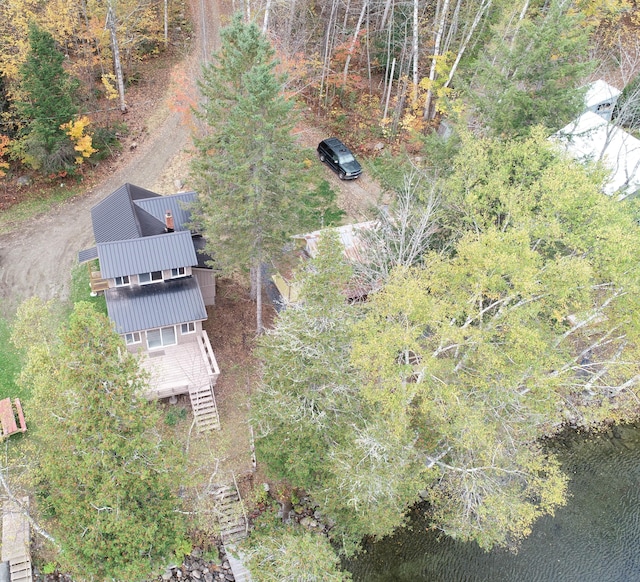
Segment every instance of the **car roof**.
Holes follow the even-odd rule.
[[[333,137],[324,140],[324,143],[328,146],[335,149],[343,148],[347,150],[348,149],[342,141],[337,138]]]

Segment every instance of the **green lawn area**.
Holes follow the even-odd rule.
[[[22,366],[22,354],[16,350],[10,340],[11,334],[11,324],[7,319],[0,317],[0,399],[8,397],[17,397],[24,401],[30,399],[30,394],[19,388],[16,382]],[[90,301],[97,310],[106,313],[106,304],[103,296],[91,297],[89,291],[89,280],[87,267],[82,264],[74,268],[71,274],[71,284],[70,301],[71,305],[79,301]]]
[[[71,276],[70,295],[69,299],[71,308],[80,301],[86,301],[92,303],[95,309],[99,312],[107,314],[106,301],[103,295],[98,295],[94,297],[90,296],[89,270],[86,265],[77,265],[72,269]],[[99,270],[99,266],[96,260],[92,266],[93,270]]]
[[[26,400],[31,396],[17,387],[16,380],[20,371],[22,362],[21,355],[14,347],[10,341],[11,328],[7,320],[0,318],[0,399],[8,397],[17,397]]]

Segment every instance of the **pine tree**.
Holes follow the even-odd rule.
[[[30,49],[26,60],[20,70],[20,90],[24,99],[17,103],[17,109],[25,124],[21,141],[24,160],[33,166],[47,172],[60,170],[73,162],[75,155],[72,143],[60,125],[70,121],[76,114],[78,110],[73,100],[75,84],[63,67],[64,56],[57,48],[54,40],[50,33],[33,24],[29,28]]]
[[[467,94],[481,123],[495,135],[508,136],[527,135],[533,126],[541,124],[553,131],[563,126],[582,110],[585,89],[579,89],[592,66],[588,59],[589,28],[583,15],[566,2],[552,0],[541,7],[531,5],[527,13],[521,13],[519,18],[508,10],[502,15],[502,22],[494,27],[492,39],[477,58],[475,75],[468,88]]]
[[[282,92],[284,79],[275,73],[276,62],[274,50],[255,24],[243,22],[241,15],[236,15],[229,26],[221,32],[222,44],[212,63],[204,67],[203,79],[199,86],[205,101],[199,114],[208,126],[208,135],[194,140],[199,154],[192,169],[200,188],[200,196],[195,215],[198,228],[206,238],[208,251],[214,256],[216,266],[226,272],[251,271],[257,302],[257,333],[262,332],[261,299],[261,264],[278,253],[290,235],[321,225],[318,218],[336,215],[326,200],[326,193],[315,195],[309,185],[314,173],[305,162],[305,155],[291,135],[295,119],[293,103],[285,98]]]
[[[173,493],[172,470],[180,466],[180,456],[173,444],[162,440],[156,429],[159,421],[158,408],[140,396],[146,383],[135,357],[129,353],[105,316],[96,312],[89,303],[77,303],[65,329],[55,330],[48,324],[53,314],[35,298],[20,307],[14,342],[27,350],[27,362],[20,380],[33,392],[28,412],[37,421],[30,438],[34,439],[37,462],[35,481],[39,489],[39,508],[52,519],[50,529],[63,550],[57,559],[63,568],[84,578],[138,580],[151,574],[161,559],[167,559],[183,540],[183,525],[176,510],[179,503]]]

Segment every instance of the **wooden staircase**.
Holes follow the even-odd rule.
[[[9,562],[10,582],[33,582],[33,577],[30,556],[30,531],[29,524],[21,509],[11,500],[4,501],[2,523],[3,528],[2,535],[2,550],[1,554],[3,562]],[[28,505],[28,497],[21,500],[24,505]]]
[[[212,386],[208,385],[206,386],[189,388],[189,394],[192,408],[197,427],[199,432],[205,432],[213,430],[221,430],[220,421]]]
[[[216,503],[216,511],[221,531],[221,537],[229,564],[236,582],[251,582],[250,574],[243,564],[243,555],[237,548],[235,544],[246,537],[248,530],[247,520],[237,486],[234,478],[234,486],[218,486],[212,493]]]
[[[223,485],[216,488],[213,492],[215,503],[216,512],[221,532],[222,543],[235,542],[240,540],[247,536],[247,521],[244,514],[244,509],[237,488],[234,486]]]

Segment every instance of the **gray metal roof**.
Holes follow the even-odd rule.
[[[94,259],[98,258],[98,252],[96,246],[90,248],[79,251],[78,256],[78,260],[79,264],[81,264]]]
[[[184,192],[171,195],[141,199],[135,201],[135,205],[160,221],[164,224],[164,219],[167,209],[171,212],[174,219],[175,229],[177,231],[189,229],[187,225],[191,219],[191,214],[189,207],[197,198],[196,192]]]
[[[101,271],[103,279],[180,267],[195,266],[198,262],[191,236],[189,230],[133,239],[101,243],[97,245]]]
[[[150,215],[137,212],[138,208],[134,205],[134,201],[147,198],[161,197],[148,190],[126,183],[94,207],[91,211],[94,234],[95,239],[97,243],[131,239],[158,233],[164,229],[164,222],[158,223],[157,219]]]
[[[116,331],[121,334],[195,321],[203,320],[207,318],[205,305],[196,279],[192,277],[187,277],[141,286],[111,288],[105,291],[108,314],[111,320],[115,323]]]

